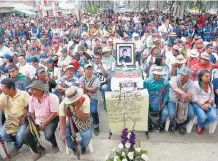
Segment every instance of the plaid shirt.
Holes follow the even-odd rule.
[[[29,102],[29,112],[35,114],[35,122],[38,126],[39,125],[43,122],[48,119],[53,112],[58,112],[59,103],[59,99],[58,98],[55,94],[50,93],[48,94],[44,94],[42,98],[41,99],[41,104],[36,97],[32,96],[30,97]]]

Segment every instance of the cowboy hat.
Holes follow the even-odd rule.
[[[183,55],[178,55],[176,58],[176,63],[178,64],[182,64],[186,63],[186,60]]]
[[[103,46],[102,53],[106,52],[110,52],[111,50],[111,49],[105,46],[104,48]]]
[[[82,97],[83,93],[83,89],[81,88],[77,88],[73,86],[71,87],[66,89],[65,94],[66,96],[63,101],[65,104],[71,104],[77,101]]]
[[[156,66],[153,72],[151,73],[158,75],[164,75],[163,69],[162,66]]]
[[[190,57],[196,58],[194,57],[199,57],[199,53],[198,52],[196,49],[192,49],[190,52]]]
[[[158,47],[154,45],[152,45],[151,48],[150,52],[154,51],[152,50]]]
[[[210,60],[210,57],[208,53],[204,52],[202,53],[201,54],[201,58],[208,60]]]
[[[94,24],[94,21],[92,20],[88,23],[92,25]]]
[[[170,35],[170,37],[177,37],[177,34],[175,32],[171,32]]]

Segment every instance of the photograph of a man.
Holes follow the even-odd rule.
[[[130,63],[131,63],[132,60],[131,59],[129,55],[128,57],[127,50],[128,49],[123,49],[121,53],[121,57],[119,58],[119,62],[123,63],[121,62]]]

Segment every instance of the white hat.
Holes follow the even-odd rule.
[[[69,65],[66,67],[66,71],[67,70],[71,68],[74,68],[76,70],[75,66],[73,65]]]
[[[202,53],[201,54],[201,58],[208,60],[210,60],[210,57],[208,53],[204,52]]]
[[[83,93],[83,89],[81,88],[77,88],[73,86],[71,87],[67,89],[66,88],[65,94],[66,96],[63,101],[65,104],[71,104],[77,101],[82,97]]]
[[[186,62],[186,60],[183,55],[178,55],[176,58],[176,63],[179,64],[185,64]]]
[[[106,52],[110,52],[111,50],[111,49],[105,46],[104,48],[103,46],[102,53]]]
[[[114,39],[110,38],[106,41],[109,42],[113,42],[113,40]]]
[[[74,41],[69,41],[68,43],[68,47],[72,47],[70,46],[74,45]]]
[[[132,36],[133,37],[139,37],[139,34],[134,32]]]
[[[194,57],[199,57],[199,53],[196,49],[192,49],[190,52],[190,57],[196,58]]]
[[[186,42],[187,41],[185,37],[181,37],[181,39],[179,39],[183,42]]]
[[[92,20],[88,23],[92,25],[93,23],[94,25],[94,21]]]
[[[89,67],[93,67],[93,65],[89,63],[90,64],[86,64],[84,67],[84,69],[85,69]]]
[[[158,75],[164,75],[163,69],[162,66],[156,66],[153,72],[151,73]]]
[[[81,35],[82,38],[86,37],[84,36],[89,36],[87,32],[83,32]]]
[[[125,33],[124,34],[123,38],[129,38],[129,35]]]
[[[103,37],[109,37],[110,35],[110,33],[106,31],[103,33]]]

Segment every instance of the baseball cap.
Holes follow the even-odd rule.
[[[36,72],[37,74],[41,72],[45,72],[45,68],[43,66],[39,66],[36,70]]]
[[[46,63],[54,63],[54,60],[51,58],[47,60]]]
[[[84,67],[84,69],[88,68],[89,67],[93,67],[92,64],[88,63],[90,64],[86,64]]]

